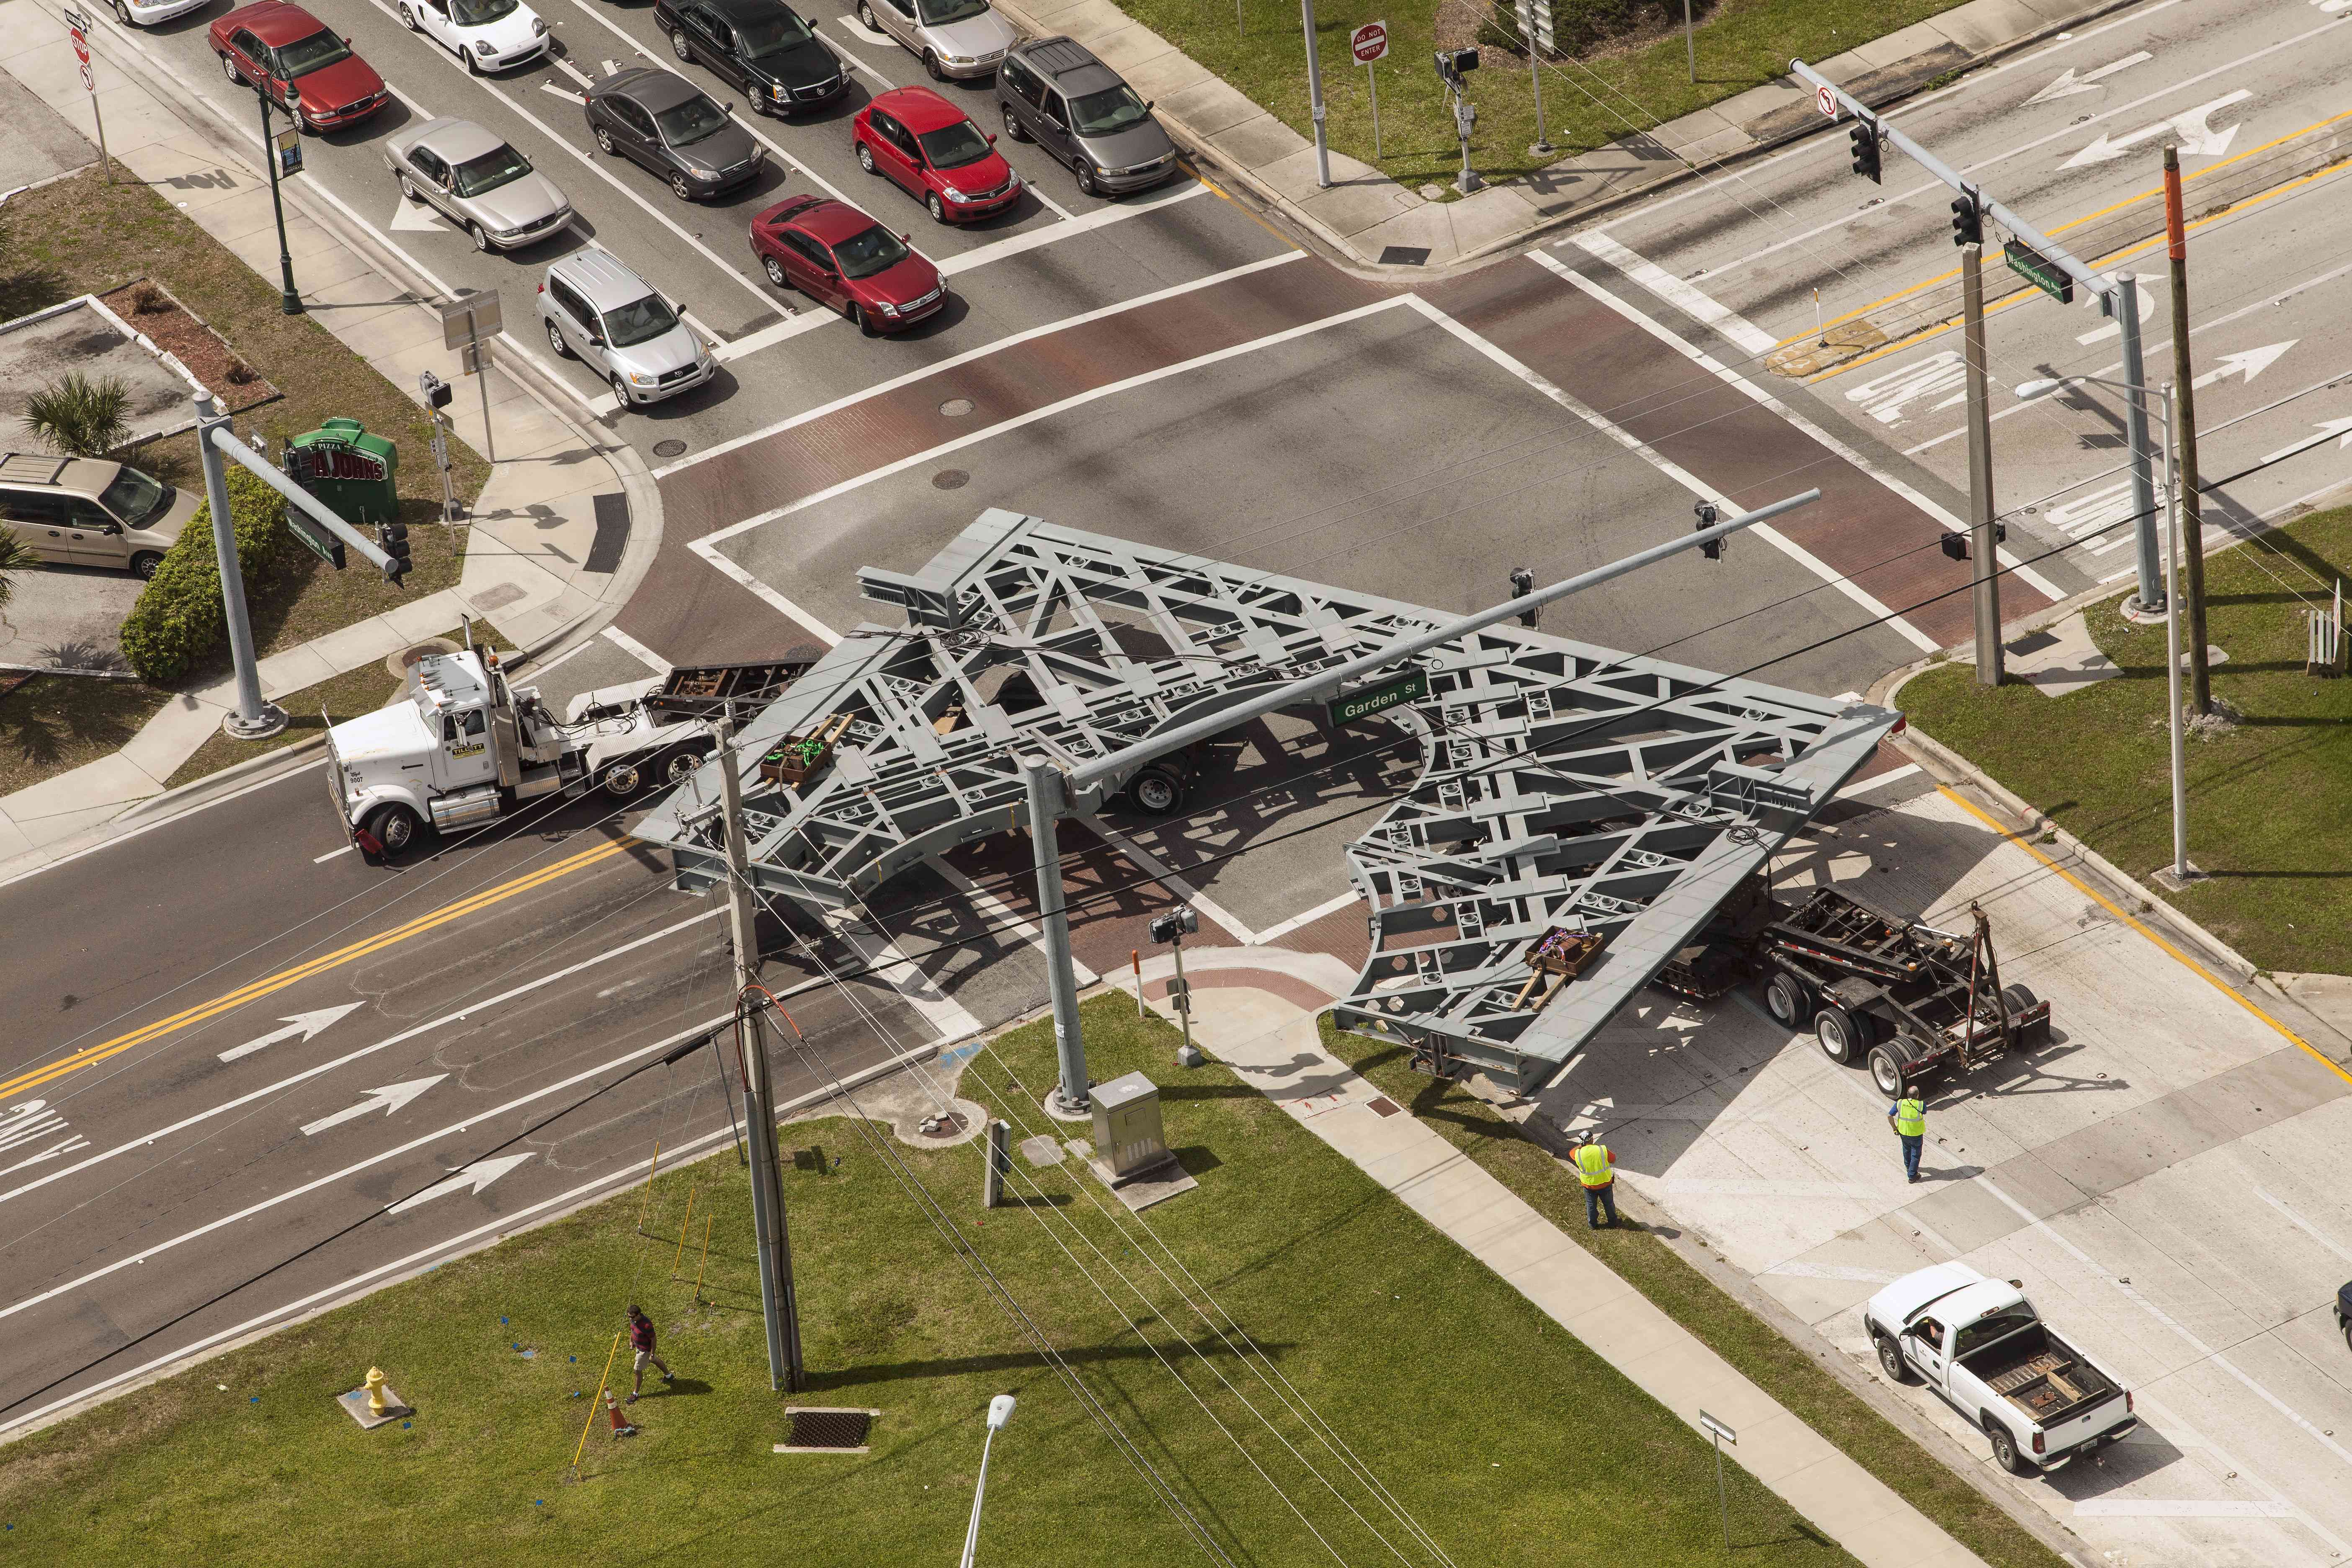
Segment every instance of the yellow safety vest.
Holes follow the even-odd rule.
[[[1895,1126],[1898,1133],[1906,1136],[1919,1136],[1925,1133],[1924,1102],[1915,1098],[1906,1098],[1897,1101],[1895,1107]]]
[[[1599,1187],[1612,1184],[1613,1177],[1610,1154],[1604,1144],[1586,1143],[1578,1149],[1573,1157],[1582,1184],[1587,1187]]]

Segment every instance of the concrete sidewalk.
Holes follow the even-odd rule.
[[[431,371],[458,388],[450,408],[458,439],[498,458],[469,519],[459,584],[261,660],[263,691],[273,700],[379,659],[406,644],[449,629],[464,613],[487,620],[509,643],[540,653],[593,629],[624,603],[656,553],[662,531],[658,491],[637,454],[574,423],[555,394],[500,368],[490,374],[487,427],[479,387],[445,346],[432,287],[296,179],[286,182],[288,245],[311,317],[415,401],[421,372]],[[273,283],[278,274],[276,224],[257,139],[215,121],[192,90],[152,76],[147,61],[117,40],[107,19],[91,37],[109,150],[116,163],[159,191],[199,227]],[[234,694],[230,682],[177,698],[118,753],[0,800],[0,880],[98,843],[164,790],[164,783],[215,730]],[[77,132],[91,114],[69,39],[55,7],[34,0],[0,0],[0,100],[48,111],[44,130]],[[279,765],[292,765],[313,748],[294,747]]]
[[[1437,1228],[1451,1237],[1676,1415],[1696,1426],[1701,1406],[1738,1432],[1735,1460],[1794,1507],[1809,1522],[1871,1568],[1981,1568],[1981,1561],[1840,1450],[1789,1412],[1444,1139],[1397,1106],[1321,1047],[1315,1013],[1297,1001],[1243,983],[1193,989],[1195,1040]],[[1298,955],[1251,950],[1271,970],[1296,970]],[[1147,969],[1146,994],[1165,984]]]
[[[1459,200],[1429,201],[1368,164],[1334,151],[1329,155],[1332,186],[1319,189],[1312,142],[1107,0],[1000,0],[999,7],[1034,35],[1065,34],[1089,47],[1149,100],[1176,138],[1323,240],[1346,262],[1404,278],[1422,276],[1490,255],[1656,189],[1730,166],[1824,126],[1808,89],[1788,76],[1521,177],[1502,180]],[[1822,74],[1874,107],[1906,94],[1939,76],[1982,62],[2110,11],[2129,0],[1968,0],[1967,4],[1814,64]]]

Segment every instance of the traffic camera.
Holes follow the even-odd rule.
[[[1694,510],[1696,520],[1695,531],[1702,532],[1717,525],[1719,521],[1718,509],[1710,501],[1695,502]],[[1702,555],[1707,559],[1717,561],[1722,560],[1727,541],[1722,538],[1703,543],[1700,547]]]
[[[1196,912],[1188,905],[1180,905],[1173,911],[1152,917],[1148,929],[1152,942],[1164,944],[1177,942],[1182,935],[1196,933],[1198,927]]]
[[[421,382],[428,407],[436,410],[447,407],[453,399],[454,388],[430,371],[422,374]]]
[[[1983,243],[1981,217],[1973,195],[1965,194],[1950,202],[1954,243],[1958,246]]]
[[[1956,562],[1964,562],[1971,559],[1970,536],[1967,531],[1945,531],[1940,535],[1940,545],[1943,555]],[[1999,545],[2006,542],[2006,523],[1997,521],[1992,524],[1995,544]]]
[[[1458,90],[1462,86],[1461,77],[1480,68],[1480,51],[1475,47],[1434,50],[1435,68],[1442,81]]]
[[[1875,127],[1868,123],[1859,121],[1849,130],[1853,148],[1852,170],[1854,174],[1864,175],[1874,183],[1882,183],[1881,150]]]

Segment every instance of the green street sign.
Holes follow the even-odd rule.
[[[1426,673],[1416,669],[1378,684],[1345,694],[1327,704],[1329,721],[1336,727],[1429,695]]]
[[[289,531],[299,543],[338,571],[345,570],[347,556],[346,548],[342,542],[322,524],[303,513],[299,508],[289,506],[285,513]]]
[[[2031,247],[2012,238],[2004,243],[2004,256],[2008,266],[2062,303],[2073,303],[2074,281],[2072,276]]]

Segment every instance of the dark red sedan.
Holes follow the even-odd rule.
[[[939,269],[870,216],[838,200],[805,195],[792,197],[759,214],[751,224],[750,241],[770,280],[780,289],[796,289],[856,322],[867,335],[898,331],[937,313],[948,295]]]
[[[279,0],[260,0],[223,16],[209,26],[209,40],[230,82],[244,89],[263,82],[272,100],[289,113],[301,130],[312,132],[340,128],[366,119],[383,107],[388,97],[383,80],[335,33],[300,6]]]
[[[982,132],[963,111],[927,88],[910,87],[889,90],[874,99],[854,117],[854,142],[859,162],[867,173],[886,175],[925,203],[934,220],[940,223],[970,221],[1001,212],[1018,199],[1021,179],[994,150],[995,136]]]

